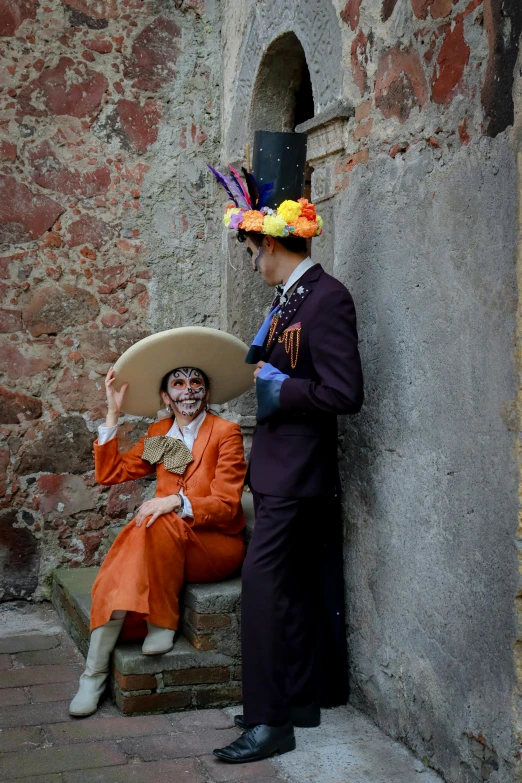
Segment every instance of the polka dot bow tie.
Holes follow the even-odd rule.
[[[192,454],[186,445],[180,440],[165,436],[153,436],[145,439],[142,458],[152,464],[156,464],[163,461],[164,466],[167,471],[183,475],[187,467],[193,460]]]

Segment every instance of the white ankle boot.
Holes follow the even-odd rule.
[[[99,700],[105,689],[105,684],[109,671],[110,655],[115,646],[125,618],[109,620],[108,623],[93,630],[91,635],[85,670],[80,679],[79,689],[69,706],[69,713],[74,716],[89,716],[97,710]]]
[[[142,652],[146,655],[156,655],[163,654],[170,651],[174,645],[174,637],[175,631],[159,627],[151,623],[147,622],[148,633],[142,645]]]

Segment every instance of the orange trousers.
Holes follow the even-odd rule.
[[[110,549],[101,567],[92,589],[91,631],[108,622],[114,610],[126,610],[127,614],[122,631],[122,639],[143,639],[147,632],[145,620],[160,627],[176,630],[179,624],[179,595],[185,582],[211,582],[225,579],[237,571],[243,561],[245,553],[244,534],[230,535],[207,529],[198,529],[197,532],[173,512],[160,516],[149,529],[144,523],[139,527],[132,521],[120,532]]]

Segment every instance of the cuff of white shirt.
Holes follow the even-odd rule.
[[[102,425],[98,427],[98,445],[103,445],[113,439],[117,434],[118,425],[109,426]]]
[[[188,517],[193,518],[193,511],[191,503],[187,496],[180,490],[179,495],[183,498],[184,504],[184,508],[182,513],[177,512],[179,516],[184,519]]]

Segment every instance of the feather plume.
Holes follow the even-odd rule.
[[[238,186],[242,191],[244,195],[245,199],[251,208],[251,201],[250,196],[246,187],[243,182],[239,173],[229,164],[229,168],[232,173],[232,177]]]
[[[273,183],[267,183],[262,185],[259,189],[258,201],[257,205],[257,209],[260,210],[266,205],[273,191],[274,187]]]
[[[229,185],[229,180],[225,177],[218,171],[214,167],[207,163],[207,166],[214,175],[218,182],[220,183],[236,206],[236,208],[240,206],[238,202],[237,195],[234,194]]]
[[[242,170],[247,186],[251,201],[251,209],[253,210],[257,209],[258,198],[259,196],[258,186],[254,175],[247,171],[246,168],[242,167]]]

